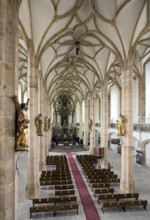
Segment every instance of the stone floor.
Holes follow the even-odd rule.
[[[134,163],[134,176],[137,193],[138,191],[140,195],[140,198],[148,200],[147,212],[141,207],[127,208],[125,213],[120,209],[106,209],[104,213],[101,212],[100,206],[97,201],[87,183],[87,181],[83,175],[83,177],[88,188],[91,196],[99,213],[101,220],[109,220],[107,219],[116,220],[150,220],[150,169],[140,166]],[[20,156],[17,164],[19,171],[19,175],[17,175],[18,183],[18,207],[17,211],[18,217],[16,220],[30,220],[29,213],[29,207],[32,206],[32,202],[26,199],[25,196],[26,179],[27,173],[27,154],[25,153]],[[76,186],[74,180],[74,184],[76,191],[76,195],[78,200],[79,208],[79,215],[77,215],[75,211],[56,214],[56,217],[53,217],[52,214],[46,215],[40,215],[30,218],[33,219],[44,220],[48,219],[57,220],[86,220],[84,212]],[[109,149],[109,161],[115,173],[120,177],[120,164],[121,156],[114,151]],[[54,192],[52,188],[50,189],[46,187],[41,187],[41,196],[44,197],[52,196]],[[88,154],[88,151],[81,152],[75,152],[74,155],[79,154]],[[120,191],[119,186],[115,186],[115,192]],[[77,164],[81,172],[80,166],[77,161]],[[50,154],[58,154],[60,152],[53,153]],[[93,220],[95,219],[90,219]]]

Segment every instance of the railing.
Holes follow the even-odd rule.
[[[150,124],[139,124],[141,125],[137,124],[133,124],[133,130],[137,131],[141,130],[139,131],[150,132]]]
[[[140,124],[136,123],[138,124],[133,124],[133,130],[136,131],[150,132],[150,124],[146,124],[142,123],[144,124]],[[117,123],[110,123],[109,126],[109,128],[112,128],[117,129]],[[95,123],[96,128],[97,127],[101,127],[101,124],[99,123]],[[80,126],[80,123],[76,123],[76,126]]]
[[[137,122],[137,124],[133,124],[133,130],[136,131],[150,132],[150,124],[140,124],[140,126]],[[109,128],[116,128],[117,130],[117,123],[110,123],[109,126]]]

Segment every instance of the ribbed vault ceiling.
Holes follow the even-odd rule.
[[[120,79],[121,69],[128,56],[128,53],[131,49],[135,52],[134,67],[135,78],[142,74],[142,63],[147,62],[150,52],[150,0],[59,0],[20,0],[19,17],[20,24],[19,31],[19,76],[22,86],[26,89],[28,53],[29,39],[33,40],[37,64],[43,76],[51,100],[56,101],[63,93],[75,100],[79,101],[95,88],[100,90],[107,76],[109,84],[114,84],[120,87]]]

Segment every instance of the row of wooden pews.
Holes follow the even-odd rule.
[[[64,154],[63,156],[47,156],[46,160],[46,164],[49,165],[55,165],[56,169],[54,170],[50,170],[42,171],[40,178],[40,185],[43,186],[53,186],[54,191],[55,189],[54,197],[44,198],[33,199],[33,207],[30,207],[30,219],[34,214],[43,213],[48,213],[52,212],[54,217],[56,214],[56,212],[69,211],[76,210],[78,215],[78,209],[77,198],[75,195],[74,185],[73,184],[71,175],[67,158]]]
[[[104,208],[108,208],[119,207],[126,211],[126,207],[133,206],[142,206],[146,211],[147,201],[148,200],[139,200],[139,193],[114,193],[114,188],[110,187],[112,183],[115,184],[121,183],[117,175],[110,169],[96,169],[95,166],[97,157],[96,157],[92,155],[77,155],[76,157],[79,163],[80,164],[90,186],[91,187],[95,197],[97,197],[99,203],[101,207],[101,209],[104,213]]]

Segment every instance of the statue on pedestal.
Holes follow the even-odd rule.
[[[17,115],[17,121],[16,138],[16,151],[27,151],[29,146],[28,147],[27,140],[27,130],[29,122],[30,122],[28,118],[27,112],[28,108],[29,99],[28,98],[27,103],[23,103],[19,104],[18,97],[16,96],[14,96],[13,99],[16,105]]]
[[[51,118],[49,118],[48,121],[48,128],[50,131],[51,123]]]
[[[120,115],[117,121],[116,121],[118,124],[118,135],[120,136],[124,136],[125,132],[125,124],[126,120],[124,116],[121,114]]]
[[[46,116],[44,120],[44,131],[48,131],[49,130],[48,123],[48,117]]]
[[[37,128],[37,135],[39,136],[43,136],[43,120],[41,112],[40,115],[39,113],[35,120],[35,124]]]
[[[93,130],[92,129],[92,119],[90,117],[88,127],[89,127],[89,131]]]

